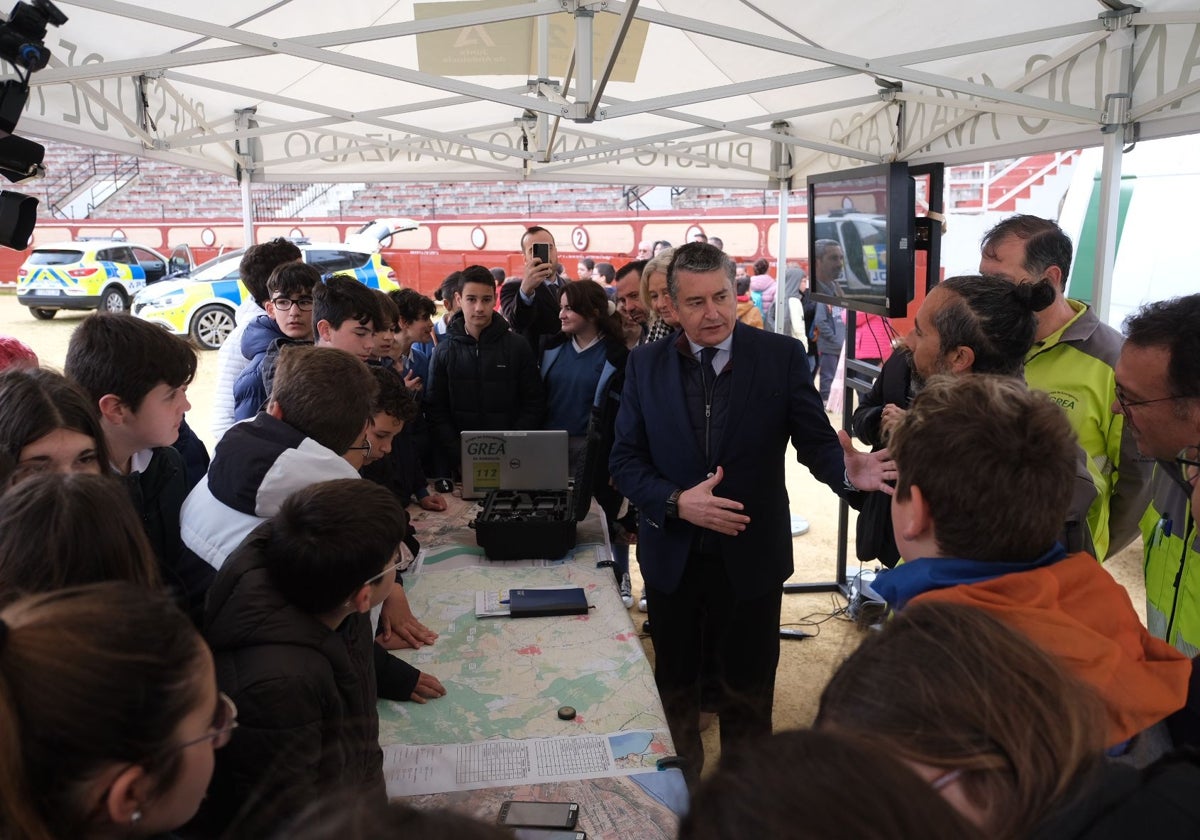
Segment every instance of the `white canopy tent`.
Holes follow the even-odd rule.
[[[154,7],[104,0],[59,3],[70,20],[45,38],[54,58],[30,82],[33,89],[18,131],[265,181],[529,180],[782,189],[781,216],[788,191],[809,173],[889,161],[964,163],[1051,150],[1104,145],[1106,194],[1114,199],[1122,146],[1139,139],[1200,131],[1200,11],[1195,0],[1146,0],[1137,8],[1114,0],[990,3],[938,0],[916,3],[863,0],[832,8],[789,0],[354,0],[335,5],[321,0],[158,0]],[[1115,199],[1105,211],[1097,277],[1108,277],[1114,247]],[[1106,309],[1105,292],[1097,288],[1097,307]]]

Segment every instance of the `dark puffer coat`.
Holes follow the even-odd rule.
[[[229,744],[216,753],[216,771],[195,827],[214,836],[229,829],[232,836],[266,836],[259,831],[331,789],[352,788],[383,800],[385,795],[378,727],[375,645],[367,615],[350,615],[335,631],[285,600],[270,580],[262,552],[272,524],[268,522],[256,528],[221,568],[208,595],[204,634],[214,654],[218,687],[232,698],[239,709],[238,725]],[[380,695],[409,697],[412,681],[390,692],[381,680]]]
[[[450,321],[446,338],[437,345],[430,367],[426,412],[435,440],[452,463],[460,464],[459,435],[463,430],[533,430],[541,428],[545,412],[545,393],[532,350],[525,340],[509,330],[508,322],[497,313],[478,341],[466,332],[463,314],[459,311]]]

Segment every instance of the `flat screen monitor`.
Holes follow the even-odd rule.
[[[915,184],[905,163],[887,164],[809,176],[807,185],[810,282],[811,297],[816,301],[885,316],[903,317],[914,293]],[[843,256],[843,269],[833,277],[821,275],[828,272],[819,265],[818,254],[833,247],[828,242],[836,243]]]

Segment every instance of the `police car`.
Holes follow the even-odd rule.
[[[17,273],[17,302],[27,307],[35,318],[46,320],[53,318],[59,310],[101,310],[117,312],[126,310],[135,294],[167,275],[168,260],[153,249],[116,239],[79,239],[35,248]]]
[[[886,217],[882,214],[873,214],[850,211],[835,211],[814,218],[815,238],[834,240],[842,246],[845,259],[843,282],[847,291],[879,291],[886,286],[887,274],[887,228]]]
[[[132,314],[159,325],[178,335],[188,336],[203,349],[218,349],[234,327],[236,310],[248,294],[239,277],[239,265],[244,249],[236,249],[196,267],[187,278],[169,280],[144,289],[133,301]],[[388,291],[400,288],[397,276],[379,253],[372,253],[354,245],[314,243],[301,239],[294,240],[301,251],[303,260],[317,268],[324,277],[338,273],[352,275],[369,287]]]

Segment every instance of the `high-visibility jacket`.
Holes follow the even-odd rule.
[[[1200,539],[1190,506],[1189,494],[1174,463],[1158,462],[1152,483],[1152,500],[1141,521],[1144,546],[1147,607],[1147,625],[1154,635],[1165,640],[1193,659],[1200,654]]]
[[[1096,557],[1102,561],[1125,546],[1137,535],[1138,522],[1148,503],[1152,463],[1139,457],[1135,443],[1125,427],[1123,415],[1110,411],[1115,399],[1115,367],[1123,341],[1122,335],[1102,322],[1084,303],[1068,300],[1076,315],[1061,329],[1033,345],[1025,360],[1025,378],[1030,388],[1047,393],[1065,411],[1081,446],[1087,454],[1088,468],[1098,492],[1088,511],[1088,524]]]

